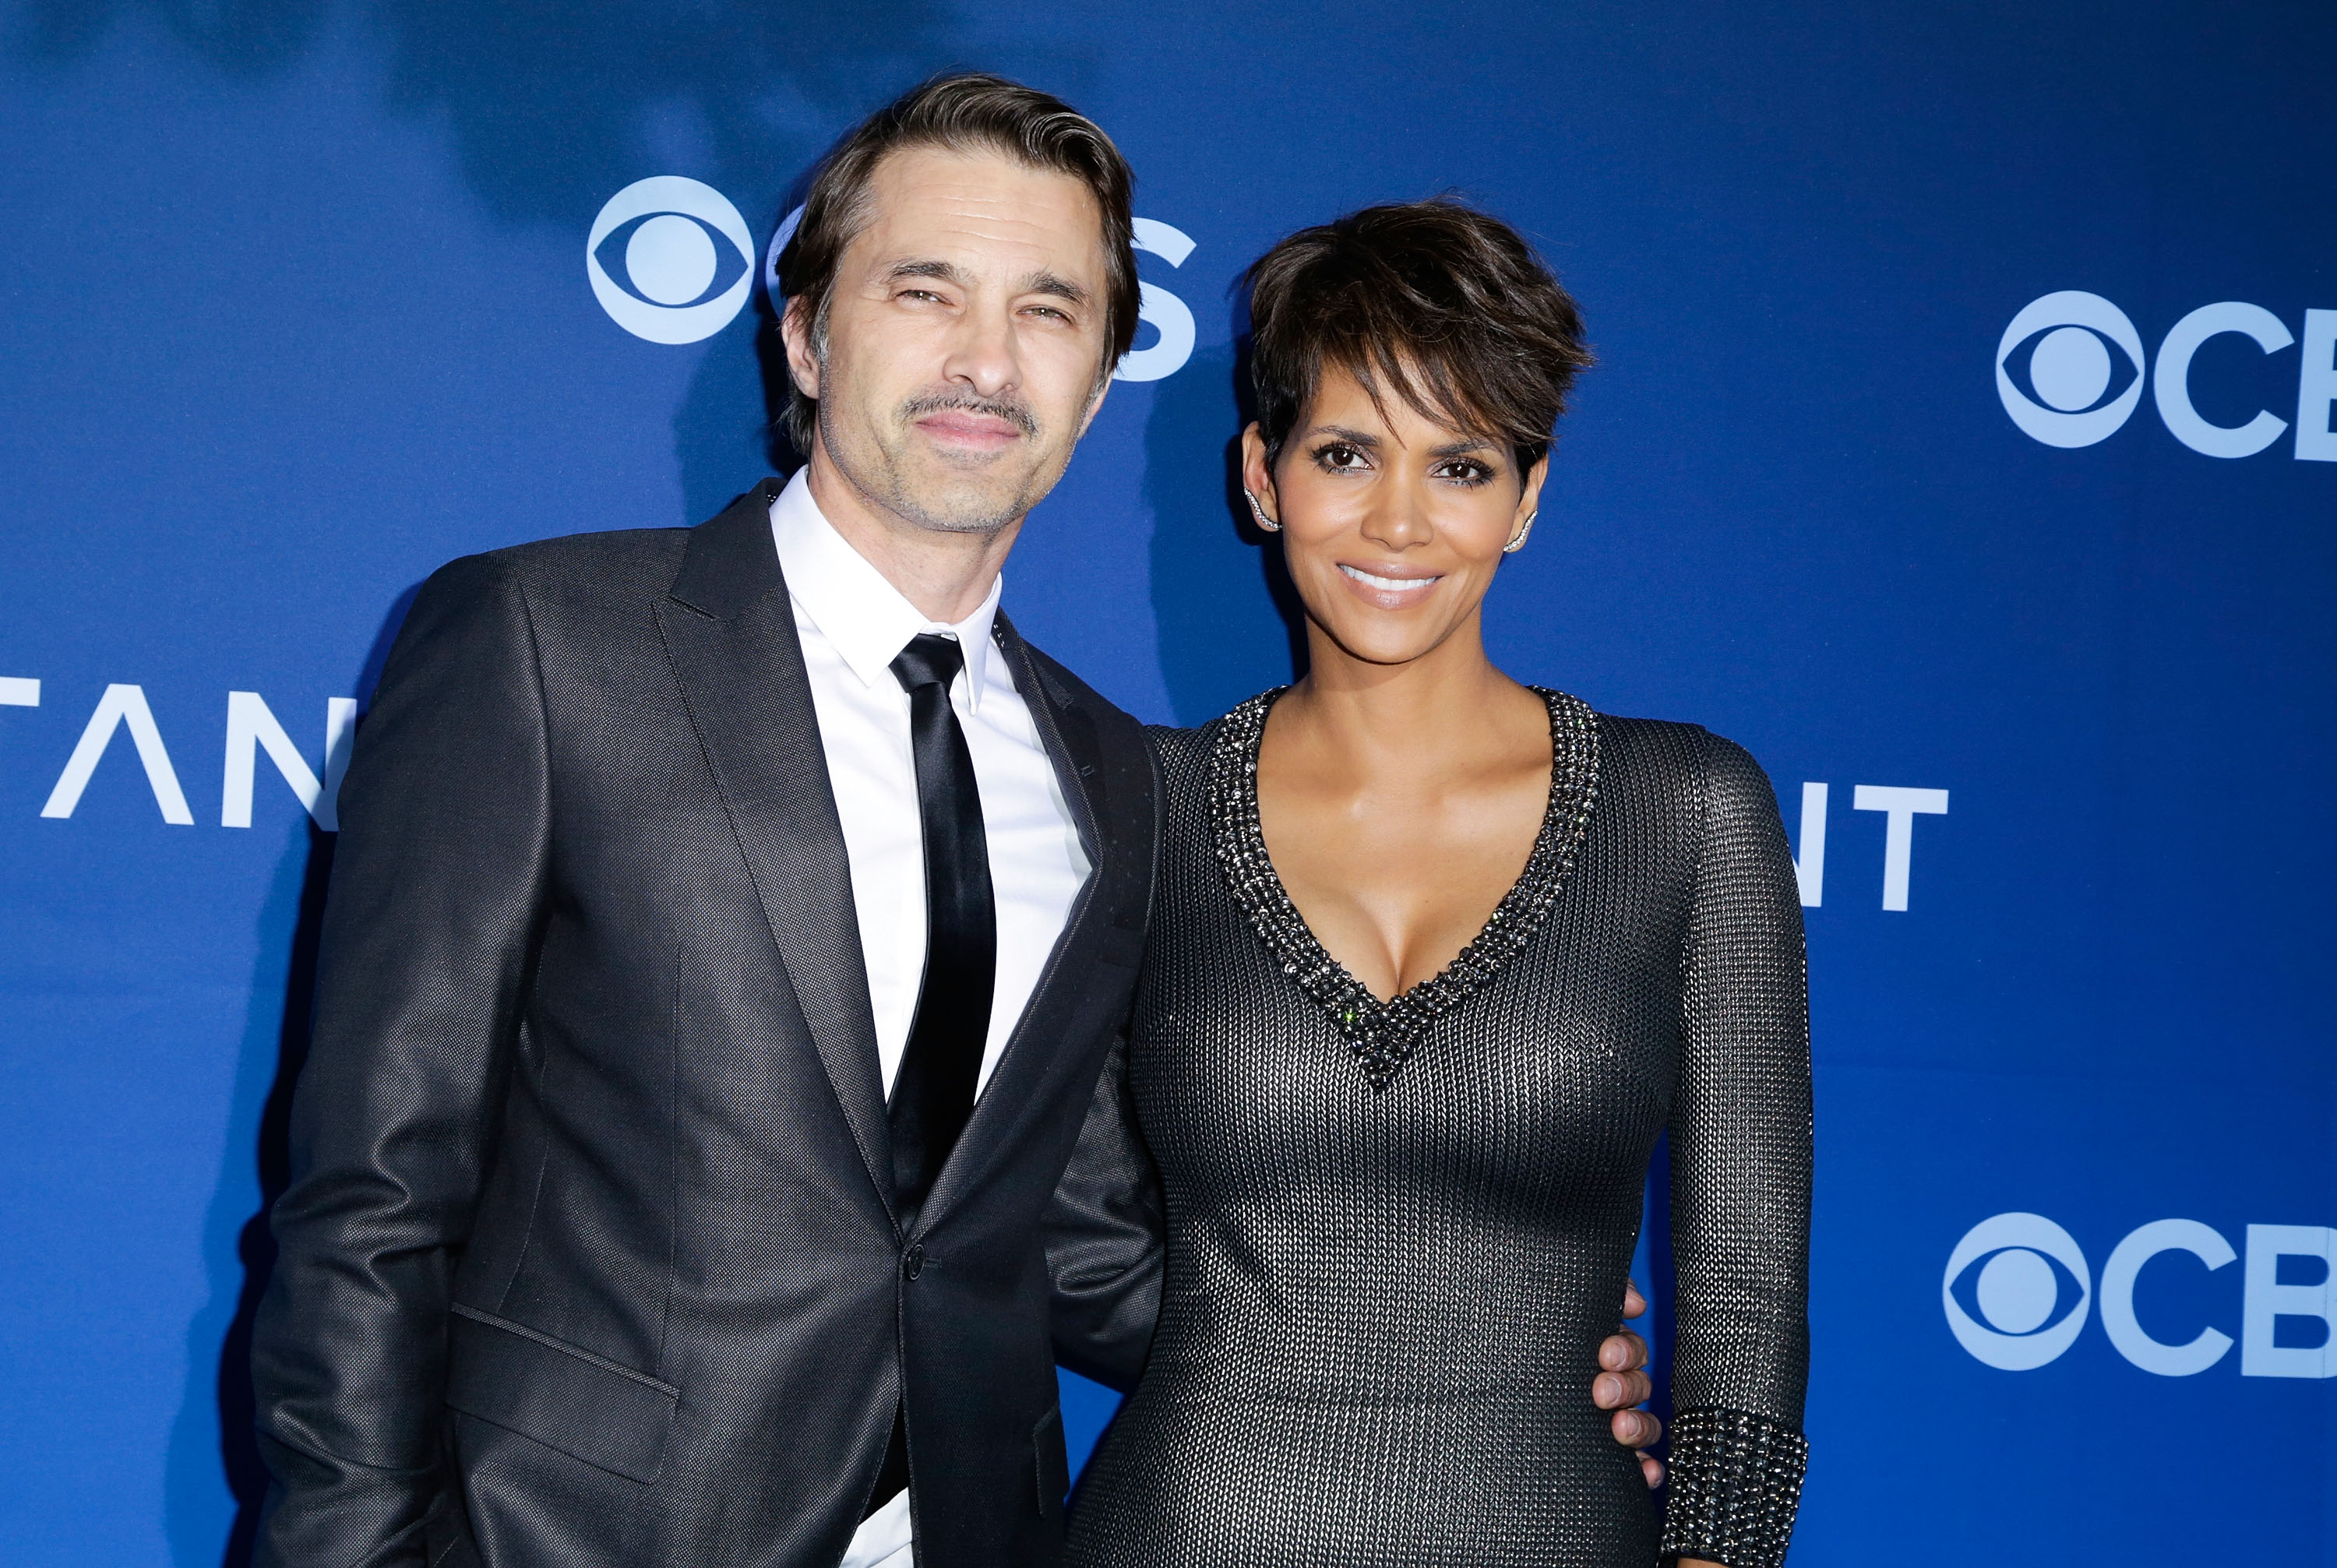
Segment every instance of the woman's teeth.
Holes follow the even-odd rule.
[[[1352,565],[1341,564],[1338,569],[1352,578],[1366,585],[1382,591],[1403,592],[1424,588],[1441,579],[1441,574],[1413,578],[1394,578],[1379,575]]]

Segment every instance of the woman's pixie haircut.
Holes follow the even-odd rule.
[[[868,220],[867,192],[877,168],[893,152],[920,148],[1004,153],[1031,168],[1073,177],[1088,188],[1100,213],[1106,257],[1106,349],[1097,384],[1129,349],[1136,332],[1140,292],[1132,245],[1131,171],[1105,132],[1058,98],[990,74],[966,73],[940,76],[916,87],[866,119],[831,151],[812,181],[799,226],[778,259],[781,290],[790,306],[799,300],[807,312],[814,355],[825,354],[828,309],[840,257]],[[798,452],[808,457],[817,418],[816,402],[791,386],[787,418],[790,436]]]
[[[1522,238],[1504,221],[1451,198],[1370,207],[1285,238],[1247,271],[1252,332],[1250,371],[1268,462],[1275,462],[1330,366],[1352,374],[1384,413],[1389,393],[1430,419],[1460,432],[1507,443],[1523,471],[1547,454],[1573,380],[1594,362],[1577,304]]]

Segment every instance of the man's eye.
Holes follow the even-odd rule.
[[[931,291],[916,289],[903,289],[898,297],[904,299],[912,299],[939,302],[942,297]]]
[[[1063,311],[1053,308],[1041,306],[1030,308],[1029,313],[1067,322],[1071,319]]]

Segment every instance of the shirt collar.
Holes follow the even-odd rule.
[[[898,689],[889,665],[914,636],[924,632],[953,634],[963,651],[969,707],[978,710],[992,653],[992,627],[1002,590],[1002,573],[975,612],[953,625],[929,621],[826,520],[808,490],[808,465],[791,478],[769,509],[774,542],[791,598],[865,685]]]

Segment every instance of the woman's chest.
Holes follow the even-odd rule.
[[[1377,1088],[1350,1021],[1322,1003],[1227,895],[1213,866],[1169,868],[1130,1034],[1129,1065],[1141,1123],[1172,1194],[1208,1192],[1213,1200],[1305,1201],[1333,1187],[1366,1188],[1396,1203],[1455,1200],[1515,1213],[1582,1185],[1636,1184],[1668,1112],[1677,1071],[1684,899],[1667,897],[1656,877],[1611,875],[1604,857],[1590,853],[1542,927],[1492,975],[1415,1028],[1402,1065]]]

